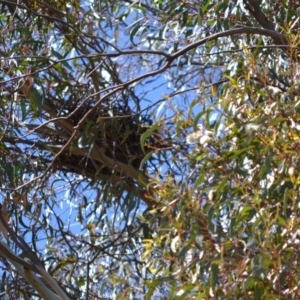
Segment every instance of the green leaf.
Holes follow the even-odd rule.
[[[189,244],[185,246],[180,250],[180,251],[178,255],[179,258],[181,258],[185,257],[186,253],[191,249],[191,245]]]
[[[206,14],[208,10],[211,3],[211,1],[209,0],[203,0],[201,4],[200,11],[201,9],[202,15]]]
[[[228,6],[228,1],[223,1],[218,5],[216,7],[215,12],[218,13],[222,10],[227,8]]]
[[[143,168],[149,159],[153,156],[154,152],[152,151],[151,151],[145,155],[140,164],[140,169],[144,169]]]
[[[159,130],[159,125],[155,125],[153,126],[142,134],[140,141],[140,144],[143,152],[145,153],[145,143],[146,139],[152,136],[155,131]]]
[[[27,115],[26,103],[25,102],[22,98],[20,102],[22,117],[22,122],[26,119]]]
[[[263,286],[259,284],[255,284],[254,293],[254,298],[255,300],[259,300],[263,299],[263,296],[265,291],[265,287],[263,287]]]
[[[213,262],[211,265],[210,280],[210,285],[211,287],[215,287],[217,283],[218,279],[219,272],[219,268],[218,264],[217,264]]]
[[[52,48],[51,49],[51,53],[54,57],[58,58],[58,61],[61,61],[61,64],[71,71],[72,72],[73,72],[73,68],[71,67],[67,61],[64,61],[65,57],[66,56],[61,55],[60,53],[56,51]]]
[[[136,45],[134,41],[134,38],[137,33],[142,27],[142,24],[141,26],[139,22],[134,26],[133,27],[130,31],[130,39],[133,44]]]
[[[43,99],[41,95],[39,93],[35,88],[31,88],[33,89],[30,89],[28,94],[30,101],[31,107],[35,113],[36,116],[40,115],[43,103]]]
[[[251,277],[249,277],[249,279],[248,277],[244,283],[244,286],[246,290],[251,289],[253,288],[255,284],[255,280]]]

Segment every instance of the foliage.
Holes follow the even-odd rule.
[[[299,11],[296,1],[270,0],[217,1],[81,1],[77,0],[35,1],[0,1],[1,12],[0,69],[1,98],[0,141],[1,210],[0,219],[1,299],[255,299],[288,299],[300,297],[298,285],[300,275],[299,244],[300,129],[299,68]]]

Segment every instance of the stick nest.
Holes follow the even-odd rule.
[[[129,107],[122,102],[94,108],[92,103],[84,103],[77,111],[76,108],[81,104],[77,103],[65,104],[63,106],[58,103],[52,104],[52,108],[58,117],[68,117],[64,121],[73,127],[77,126],[81,121],[80,130],[80,137],[73,141],[72,146],[69,151],[65,151],[56,158],[55,165],[59,170],[81,173],[94,177],[101,175],[110,175],[116,172],[118,163],[122,163],[128,165],[132,165],[136,170],[140,168],[142,161],[149,152],[168,148],[170,145],[163,136],[161,132],[155,131],[145,140],[145,144],[143,150],[141,144],[141,137],[150,128],[152,121],[149,114],[142,115],[133,113]],[[56,134],[46,134],[49,143],[64,145],[70,137],[70,134],[62,122],[54,123]],[[100,148],[105,148],[105,154],[116,162],[116,168],[112,169],[90,158],[89,155],[90,148],[96,145]],[[86,149],[86,155],[82,156],[74,155],[71,148],[78,147],[82,149]],[[90,109],[94,109],[87,118],[83,118]]]

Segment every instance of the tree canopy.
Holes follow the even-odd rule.
[[[0,111],[0,299],[292,299],[300,298],[299,210],[300,206],[300,97],[300,48],[299,44],[300,10],[295,0],[254,0],[150,1],[10,0],[0,2]]]

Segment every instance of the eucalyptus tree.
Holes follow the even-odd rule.
[[[299,297],[298,231],[299,173],[298,150],[299,146],[298,45],[299,10],[295,1],[130,1],[34,1],[1,1],[0,79],[1,91],[0,110],[1,146],[0,169],[1,183],[0,246],[1,268],[1,297],[24,299],[209,299],[274,298],[287,299]]]

